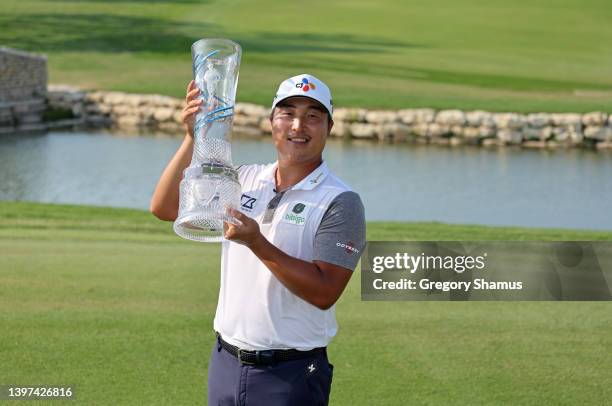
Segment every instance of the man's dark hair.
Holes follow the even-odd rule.
[[[312,107],[322,112],[327,114],[328,119],[328,123],[333,121],[332,117],[328,110],[319,102],[317,101],[318,102]],[[289,103],[288,98],[284,100],[280,101],[272,110],[270,114],[270,119],[272,119],[274,115],[275,110],[280,107],[280,108],[285,107],[289,107]],[[312,100],[316,101],[317,100],[312,99]],[[303,96],[299,96],[297,97],[301,97]]]

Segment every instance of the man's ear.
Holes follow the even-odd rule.
[[[328,137],[331,133],[331,131],[334,124],[334,121],[331,119],[329,119],[328,122]]]

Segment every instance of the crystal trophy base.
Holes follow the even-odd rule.
[[[201,242],[217,242],[223,240],[223,222],[238,224],[238,220],[228,214],[228,208],[238,209],[239,205],[241,189],[236,170],[229,166],[213,163],[205,163],[200,166],[186,168],[180,187],[179,217],[174,221],[174,232],[185,239]]]

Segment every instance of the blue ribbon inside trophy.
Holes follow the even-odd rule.
[[[237,172],[233,166],[231,155],[231,134],[241,52],[240,46],[232,41],[225,39],[202,39],[192,45],[193,76],[203,102],[202,107],[195,117],[194,132],[194,148],[191,164],[184,172],[180,187],[179,213],[174,223],[174,231],[181,237],[195,241],[208,242],[222,241],[223,236],[223,222],[239,223],[239,221],[227,214],[228,208],[239,208],[241,189]]]

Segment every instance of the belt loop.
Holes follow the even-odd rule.
[[[217,332],[215,332],[217,340],[217,351],[220,352],[222,348],[221,341],[221,337],[219,333]]]

